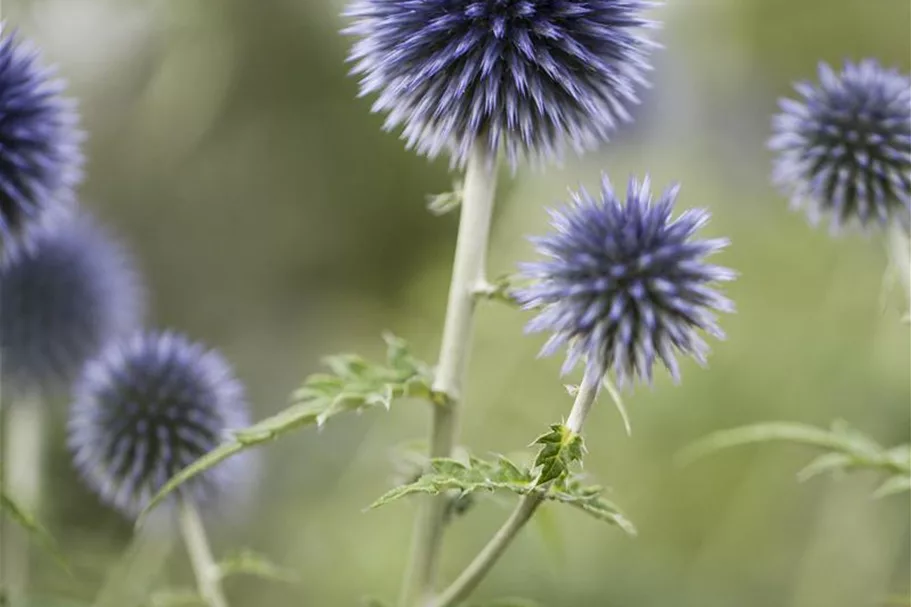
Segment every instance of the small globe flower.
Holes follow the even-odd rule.
[[[522,156],[533,160],[560,159],[568,145],[579,154],[605,141],[620,121],[630,120],[626,107],[637,102],[636,86],[646,86],[647,54],[655,45],[644,37],[640,30],[656,26],[642,14],[655,4],[644,0],[352,0],[345,14],[354,21],[344,32],[357,37],[349,58],[355,65],[352,73],[361,75],[361,95],[379,93],[372,110],[387,113],[386,129],[403,127],[403,138],[421,153],[433,157],[448,149],[454,166],[463,166],[474,143],[481,140],[492,157],[502,146],[513,169]]]
[[[768,146],[779,154],[774,164],[773,181],[790,197],[794,208],[805,208],[812,223],[817,224],[822,216],[828,216],[833,233],[848,223],[859,223],[863,228],[874,222],[884,226],[894,218],[907,229],[911,215],[911,79],[895,70],[882,68],[875,60],[865,60],[858,64],[846,63],[844,69],[837,74],[826,64],[819,65],[819,84],[798,83],[795,88],[802,100],[783,99],[780,103],[782,112],[773,118],[773,135]]]
[[[8,253],[0,263],[0,381],[4,390],[19,393],[44,393],[65,386],[75,378],[87,360],[97,355],[108,342],[132,333],[141,324],[144,308],[144,290],[128,253],[85,212],[58,209],[43,216],[32,230],[28,241],[9,248]]]
[[[84,479],[105,501],[128,517],[135,517],[170,477],[218,445],[230,430],[249,426],[249,420],[242,385],[236,380],[228,363],[217,353],[174,332],[136,334],[128,340],[110,345],[99,358],[89,363],[77,385],[69,423],[69,444],[77,467]],[[175,493],[201,506],[223,497],[246,476],[249,459],[243,454],[230,459],[187,482]]]
[[[562,372],[569,372],[581,358],[586,359],[586,372],[600,378],[612,371],[619,385],[627,386],[637,379],[651,383],[653,364],[659,358],[678,382],[680,376],[675,352],[691,355],[703,365],[709,348],[698,334],[699,329],[721,340],[725,336],[716,323],[715,311],[734,312],[733,303],[712,288],[712,283],[732,280],[736,274],[731,270],[704,262],[704,258],[728,246],[727,239],[694,239],[695,232],[710,219],[707,210],[688,210],[672,221],[671,213],[679,188],[674,185],[653,202],[648,177],[641,183],[631,178],[624,203],[617,197],[607,176],[602,177],[601,197],[593,197],[583,189],[572,195],[572,204],[551,212],[553,232],[532,240],[545,260],[522,264],[522,278],[529,282],[513,294],[525,308],[541,310],[527,325],[528,332],[553,332],[540,354],[549,355],[568,343],[568,355]]]
[[[81,152],[82,133],[78,128],[78,117],[74,102],[61,96],[64,86],[61,80],[55,79],[53,70],[40,64],[37,51],[28,42],[20,42],[0,23],[0,243],[19,235],[28,222],[38,217],[41,212],[55,204],[72,200],[74,188],[81,178],[83,159]]]

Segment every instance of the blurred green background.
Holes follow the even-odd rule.
[[[770,157],[764,147],[771,115],[794,79],[814,78],[817,62],[874,57],[907,71],[911,65],[911,7],[906,0],[680,0],[657,10],[665,50],[655,55],[654,83],[636,117],[603,152],[544,171],[502,175],[490,262],[491,275],[510,271],[533,252],[524,237],[546,229],[545,206],[564,200],[568,186],[595,185],[603,169],[617,182],[649,171],[656,185],[682,181],[681,205],[710,207],[714,218],[705,233],[730,236],[734,245],[717,260],[742,273],[729,290],[740,311],[722,321],[729,340],[716,344],[707,371],[687,361],[679,388],[661,374],[653,390],[640,389],[628,398],[634,433],[626,437],[619,416],[606,398],[588,424],[586,470],[606,485],[641,530],[636,540],[566,508],[547,507],[542,523],[525,531],[478,592],[479,597],[523,595],[554,607],[866,607],[909,592],[911,513],[907,496],[870,501],[876,478],[862,475],[797,484],[794,473],[814,455],[805,449],[777,445],[736,450],[682,469],[672,461],[677,450],[708,432],[750,422],[781,419],[825,425],[841,417],[888,446],[910,440],[911,359],[900,291],[880,298],[886,253],[878,235],[835,238],[809,227],[768,184]],[[133,245],[152,292],[153,325],[178,329],[225,352],[244,381],[257,419],[281,409],[304,376],[318,369],[321,356],[343,351],[382,356],[381,331],[394,330],[430,362],[436,357],[457,217],[434,218],[424,210],[424,197],[451,186],[446,160],[433,163],[407,152],[394,134],[384,133],[347,71],[339,0],[3,0],[3,17],[37,42],[69,81],[90,135],[83,201]],[[416,504],[404,501],[366,514],[362,508],[391,486],[393,445],[425,434],[429,413],[421,404],[401,402],[391,412],[337,418],[322,431],[304,429],[260,451],[265,463],[251,507],[243,517],[211,528],[216,552],[249,546],[301,575],[297,586],[236,577],[227,583],[232,606],[354,606],[365,593],[394,599],[405,559]],[[556,359],[535,359],[543,338],[523,336],[524,314],[490,304],[479,311],[462,440],[477,453],[518,450],[569,410]],[[41,552],[32,555],[40,594],[90,599],[128,543],[132,527],[80,486],[62,442],[66,399],[60,398],[43,518],[75,564],[76,576],[68,578]],[[470,559],[508,513],[504,505],[486,501],[450,530],[443,571],[450,578]],[[172,586],[191,586],[185,554],[178,548],[168,568]]]

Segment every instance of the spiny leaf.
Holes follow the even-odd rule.
[[[550,431],[536,438],[532,445],[543,445],[534,462],[534,467],[540,468],[540,472],[536,485],[542,485],[546,483],[565,476],[574,462],[581,461],[584,453],[584,445],[582,437],[561,424],[550,425]]]
[[[237,453],[276,439],[298,428],[313,425],[321,428],[330,417],[347,412],[360,412],[378,407],[390,408],[392,400],[399,398],[420,398],[439,405],[446,405],[446,397],[432,391],[432,367],[414,358],[404,340],[388,333],[384,335],[387,346],[386,362],[382,364],[371,363],[359,356],[347,354],[328,357],[324,362],[333,373],[318,373],[310,376],[292,397],[293,402],[288,408],[249,427],[232,431],[223,442],[169,479],[143,510],[137,524],[144,522],[145,516],[179,486]]]
[[[218,565],[220,577],[225,578],[233,575],[244,574],[279,582],[294,583],[298,581],[296,574],[271,562],[265,557],[249,550],[245,550],[230,555],[221,561]]]
[[[887,479],[875,493],[876,498],[911,490],[911,445],[901,445],[888,449],[884,448],[871,438],[851,427],[845,421],[837,420],[829,431],[802,424],[781,422],[752,425],[714,433],[683,450],[677,458],[684,464],[731,447],[777,441],[794,443],[819,449],[825,451],[798,473],[799,480],[804,481],[823,473],[845,473],[851,470],[869,470],[887,474]]]
[[[4,514],[21,527],[44,549],[57,561],[58,565],[69,574],[70,570],[67,561],[60,551],[51,534],[24,508],[17,503],[11,496],[0,489],[0,513]],[[0,488],[2,488],[2,478],[0,478]]]
[[[505,491],[520,495],[538,492],[547,500],[568,504],[579,509],[600,520],[616,525],[628,533],[635,534],[635,528],[617,506],[603,497],[601,486],[585,486],[579,477],[568,474],[554,480],[547,489],[534,484],[537,476],[531,469],[517,464],[499,455],[494,461],[488,461],[471,457],[469,464],[448,458],[431,459],[427,472],[414,482],[393,488],[374,502],[368,509],[377,508],[404,497],[415,494],[426,494],[437,495],[443,492],[456,490],[464,493]]]

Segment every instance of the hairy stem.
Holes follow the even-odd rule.
[[[507,520],[475,558],[449,587],[444,590],[432,603],[428,607],[449,607],[457,604],[466,599],[486,576],[524,526],[531,518],[544,499],[545,493],[549,488],[549,484],[539,490],[525,495]],[[579,389],[565,426],[574,433],[579,434],[586,418],[599,392],[601,378],[587,372]]]
[[[209,607],[228,607],[221,585],[220,571],[211,551],[202,521],[195,507],[189,501],[182,501],[180,508],[179,518],[181,528],[191,561],[200,595]]]
[[[466,169],[457,241],[440,353],[433,390],[446,396],[445,403],[434,407],[429,451],[432,458],[450,456],[457,439],[464,379],[470,347],[476,298],[475,287],[485,282],[486,258],[496,183],[496,164],[481,143],[473,149]],[[447,497],[442,495],[424,499],[416,520],[409,565],[403,586],[400,605],[406,607],[423,604],[432,596],[442,540]]]
[[[39,398],[31,396],[17,399],[6,410],[7,417],[3,429],[3,473],[4,490],[28,512],[34,515],[40,507],[41,493],[41,482],[43,474],[44,424],[45,411]],[[3,565],[0,569],[0,584],[6,591],[12,606],[22,604],[28,583],[29,567],[29,537],[25,530],[9,522],[5,517],[1,517],[3,526],[1,547]]]

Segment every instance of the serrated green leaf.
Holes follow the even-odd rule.
[[[502,455],[491,461],[471,457],[468,465],[453,459],[439,458],[431,460],[427,471],[413,482],[393,488],[375,501],[367,509],[373,509],[414,494],[427,494],[436,495],[449,491],[459,491],[465,494],[484,492],[506,491],[522,496],[532,492],[539,492],[544,499],[573,506],[600,520],[616,525],[628,533],[635,534],[635,528],[617,506],[603,497],[602,487],[584,485],[579,477],[569,474],[554,480],[546,489],[535,483],[537,476],[533,471],[508,460]]]
[[[66,559],[60,551],[53,537],[40,522],[24,508],[17,503],[11,496],[0,489],[0,512],[22,528],[40,546],[53,557],[60,567],[70,574],[69,566]],[[2,478],[0,478],[0,488],[2,488]]]
[[[234,575],[248,575],[268,580],[289,583],[296,583],[299,579],[294,572],[273,563],[264,556],[249,550],[244,550],[229,555],[218,563],[219,573],[222,579]]]
[[[360,602],[361,607],[392,607],[392,603],[373,597],[364,597]]]
[[[534,467],[540,469],[536,485],[542,485],[564,476],[568,473],[571,465],[582,459],[584,452],[584,445],[582,437],[561,424],[550,425],[550,431],[536,438],[532,445],[543,445],[534,462]]]
[[[732,447],[778,441],[792,443],[820,449],[824,452],[798,473],[798,479],[804,481],[825,472],[840,474],[853,470],[871,470],[887,474],[889,478],[875,494],[879,497],[905,491],[911,484],[911,445],[901,445],[886,449],[868,436],[849,426],[846,422],[839,420],[833,423],[829,431],[802,424],[780,422],[753,425],[714,433],[683,450],[678,456],[681,463],[686,464],[708,455]]]
[[[431,367],[415,358],[404,340],[388,333],[383,336],[387,346],[386,362],[380,364],[372,363],[357,355],[346,354],[327,357],[324,362],[333,372],[312,374],[292,396],[293,404],[282,411],[246,428],[233,430],[223,442],[168,480],[140,514],[138,524],[142,523],[147,513],[157,506],[182,484],[240,452],[263,444],[302,427],[316,425],[319,429],[332,417],[347,412],[359,412],[379,407],[388,409],[395,398],[421,398],[436,404],[446,404],[445,396],[432,392],[433,375]]]

